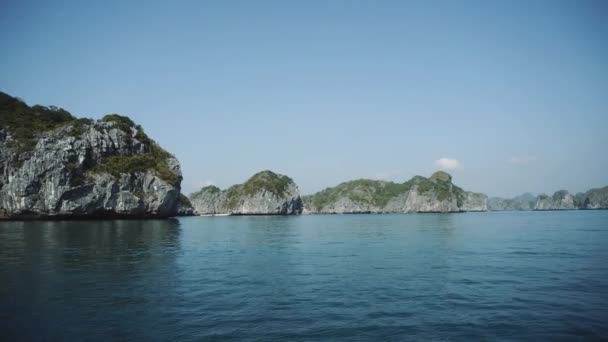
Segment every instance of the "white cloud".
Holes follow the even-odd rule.
[[[463,166],[461,162],[455,159],[447,158],[441,158],[439,159],[434,161],[435,166],[443,170],[454,170],[462,168]]]
[[[526,156],[522,157],[512,157],[506,161],[508,162],[506,163],[512,164],[516,164],[520,165],[523,164],[527,164],[531,162],[534,162],[537,158],[534,156]]]

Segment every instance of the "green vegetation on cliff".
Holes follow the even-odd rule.
[[[302,201],[297,187],[291,178],[269,171],[263,171],[257,173],[242,183],[234,185],[222,190],[215,186],[206,186],[190,195],[190,199],[196,211],[200,214],[222,214],[245,215],[291,215],[300,214],[303,209]]]
[[[240,185],[234,185],[227,189],[226,190],[226,200],[225,204],[227,208],[231,209],[235,209],[239,205],[242,195],[243,191],[242,190],[242,185],[238,184]]]
[[[73,136],[79,136],[83,134],[86,128],[93,124],[93,120],[85,118],[77,118],[63,109],[52,106],[46,107],[37,105],[30,107],[23,101],[4,93],[0,92],[0,127],[5,128],[11,136],[13,146],[19,154],[33,150],[37,143],[39,134],[48,131],[64,126],[72,126],[67,134]],[[132,137],[144,144],[146,149],[145,153],[125,156],[112,156],[103,159],[95,165],[86,165],[86,171],[93,172],[107,172],[117,177],[122,173],[144,172],[150,169],[155,170],[160,178],[172,184],[177,182],[177,176],[171,171],[166,159],[172,156],[146,135],[142,127],[134,123],[130,118],[116,114],[111,114],[103,117],[101,121],[106,122],[112,122],[114,126],[131,136],[134,128],[136,132]]]
[[[257,173],[251,177],[244,183],[234,185],[222,191],[217,187],[212,185],[204,187],[200,190],[191,194],[189,198],[196,198],[202,196],[219,194],[223,192],[225,208],[233,209],[238,207],[243,199],[262,192],[267,192],[272,193],[275,197],[279,198],[284,196],[288,193],[290,185],[294,184],[293,180],[287,176],[277,174],[271,171],[266,170]]]
[[[152,149],[152,151],[144,154],[138,154],[127,156],[113,156],[104,159],[92,168],[91,172],[96,173],[105,172],[109,173],[118,178],[122,174],[129,174],[137,172],[145,172],[151,169],[155,170],[159,177],[171,184],[175,184],[178,180],[176,175],[172,172],[167,163],[167,158],[172,156],[156,145]]]
[[[177,177],[171,170],[167,163],[167,159],[173,156],[162,148],[146,134],[141,126],[134,123],[129,117],[116,114],[108,114],[103,117],[101,121],[108,122],[112,122],[114,126],[130,136],[135,129],[136,133],[133,137],[146,146],[146,152],[143,154],[138,154],[127,156],[116,156],[104,159],[97,166],[93,172],[107,172],[117,177],[122,173],[144,172],[150,169],[155,170],[160,178],[172,184],[177,183]]]
[[[131,128],[135,127],[136,125],[129,117],[120,115],[118,114],[109,114],[104,116],[101,120],[105,122],[110,122],[114,123],[114,126],[126,133],[131,135]]]
[[[251,196],[261,191],[266,191],[274,194],[275,196],[280,197],[284,196],[289,186],[293,181],[290,177],[283,175],[279,175],[269,170],[265,170],[257,173],[248,179],[245,183],[231,186],[230,188],[226,189],[226,206],[229,208],[236,208],[239,204],[240,199],[244,196]]]
[[[412,183],[396,183],[387,181],[364,179],[359,179],[339,184],[335,187],[325,189],[313,195],[303,197],[304,202],[309,203],[315,208],[322,208],[336,201],[342,197],[346,197],[357,203],[364,203],[373,205],[379,207],[386,205],[390,199],[408,191],[411,187]]]
[[[192,193],[190,194],[190,198],[193,198],[198,196],[206,192],[214,194],[220,193],[221,191],[221,189],[216,186],[212,185],[211,185],[203,187],[201,190]]]
[[[452,179],[451,175],[446,172],[442,171],[438,171],[434,173],[433,173],[429,179],[430,180],[440,181],[445,182],[450,182],[453,180]]]
[[[30,151],[35,147],[37,141],[36,136],[45,131],[51,130],[66,124],[76,121],[77,119],[68,112],[63,109],[52,106],[46,107],[38,105],[31,107],[21,100],[4,93],[0,92],[0,127],[6,128],[12,137],[16,148],[19,153]]]
[[[242,185],[243,191],[246,195],[252,195],[260,190],[264,190],[272,193],[279,197],[283,196],[288,188],[289,184],[293,183],[293,181],[290,177],[283,175],[279,175],[271,171],[267,170],[256,173]]]
[[[439,171],[434,173],[431,177],[427,179],[418,175],[408,182],[413,181],[418,185],[418,192],[423,193],[433,192],[437,195],[437,199],[443,201],[451,198],[451,196],[455,196],[457,201],[457,205],[461,206],[464,200],[464,191],[452,183],[452,177],[447,172]]]
[[[423,194],[434,193],[438,200],[449,200],[451,196],[455,196],[458,206],[462,205],[464,198],[464,191],[451,183],[451,176],[444,172],[440,171],[433,174],[429,179],[418,175],[403,183],[398,183],[380,180],[360,179],[342,183],[334,187],[328,188],[314,194],[303,197],[304,202],[310,207],[318,210],[334,203],[341,198],[347,198],[356,203],[373,206],[379,208],[383,208],[390,200],[411,190],[415,187],[418,193]]]

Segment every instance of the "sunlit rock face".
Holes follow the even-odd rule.
[[[539,195],[536,202],[534,209],[537,210],[567,210],[578,209],[578,204],[574,197],[567,190],[561,190],[554,193],[553,196],[548,196],[544,194]]]
[[[298,187],[291,178],[268,171],[263,171],[256,174],[242,184],[235,185],[225,190],[221,190],[214,186],[208,186],[190,195],[190,200],[195,211],[200,215],[217,214],[248,215],[297,215],[302,213],[303,206]]]
[[[68,112],[42,107],[29,107],[22,102],[5,94],[0,94],[0,112],[3,123],[0,130],[0,217],[6,219],[93,217],[166,217],[175,215],[180,192],[181,174],[179,162],[145,135],[142,128],[125,117],[114,115],[98,121],[73,118]],[[44,115],[52,115],[57,112],[61,115],[61,122],[49,124],[50,129],[40,129],[40,125],[31,127],[24,123],[17,127],[14,123],[20,112],[46,124]],[[23,134],[23,127],[33,130]]]
[[[463,203],[460,208],[463,211],[488,211],[488,196],[482,193],[465,192],[465,197]]]

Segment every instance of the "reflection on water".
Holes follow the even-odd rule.
[[[21,339],[29,339],[47,335],[62,339],[71,339],[91,327],[105,310],[120,310],[121,305],[156,297],[146,295],[146,291],[138,292],[150,281],[154,282],[155,291],[159,293],[172,293],[175,256],[179,248],[179,220],[117,220],[113,221],[68,221],[2,222],[0,229],[0,318],[2,331],[13,331]],[[65,331],[66,325],[73,325],[77,327],[72,336]],[[124,317],[133,321],[137,317]]]
[[[53,222],[0,222],[0,329],[2,340],[174,340],[380,340],[491,340],[495,339],[536,340],[585,338],[598,339],[607,336],[608,316],[608,211],[540,213],[489,213],[442,215],[346,215],[286,217],[190,217],[177,220]]]

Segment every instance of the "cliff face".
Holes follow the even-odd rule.
[[[578,209],[578,204],[575,200],[575,197],[571,195],[567,190],[561,190],[554,193],[553,196],[548,196],[544,194],[539,195],[533,210],[567,210]]]
[[[476,193],[466,192],[453,184],[451,176],[444,172],[437,172],[428,178],[417,176],[404,183],[398,183],[376,180],[362,179],[343,183],[335,187],[326,189],[315,194],[304,197],[305,213],[393,213],[481,211],[487,210],[487,195]]]
[[[180,191],[181,175],[179,162],[145,135],[142,128],[136,125],[128,118],[116,115],[110,115],[99,121],[76,119],[63,110],[38,106],[29,107],[24,103],[5,94],[0,94],[0,209],[0,218],[9,219],[13,218],[92,217],[165,217],[174,215]]]
[[[199,214],[205,215],[208,214],[216,214],[229,213],[228,209],[223,206],[226,201],[226,192],[222,191],[218,188],[214,186],[208,186],[201,189],[201,190],[190,195],[190,201],[195,211]]]
[[[253,176],[243,184],[235,185],[223,191],[214,186],[208,186],[195,193],[191,194],[190,200],[195,210],[200,214],[223,214],[246,215],[296,215],[302,212],[303,207],[298,188],[291,178],[268,171],[262,171]]]
[[[608,209],[608,186],[601,188],[592,189],[585,193],[585,197],[582,202],[585,209]]]
[[[465,192],[465,197],[462,205],[459,210],[466,211],[488,211],[488,196],[482,193]]]

